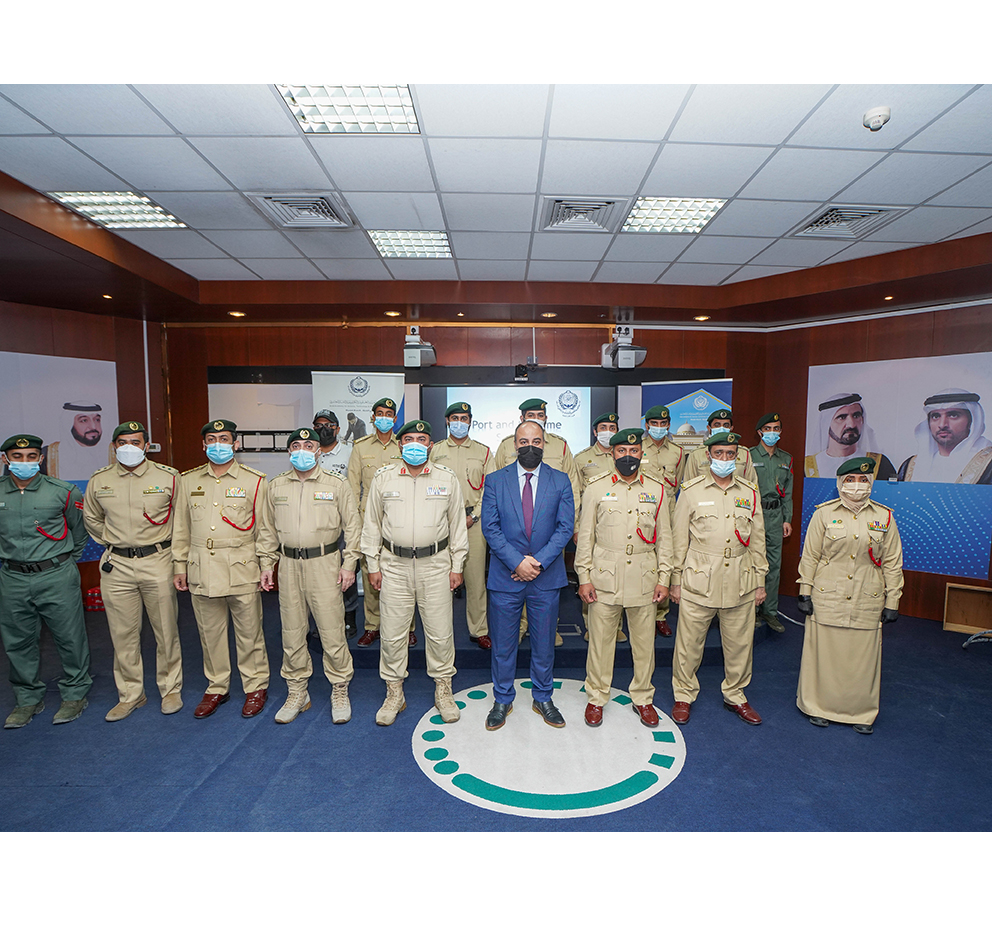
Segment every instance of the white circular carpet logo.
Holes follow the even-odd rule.
[[[566,818],[606,814],[641,803],[667,787],[682,770],[686,752],[681,732],[671,719],[659,711],[660,726],[653,730],[641,724],[628,695],[614,689],[604,711],[603,725],[593,729],[583,722],[587,698],[582,680],[556,680],[553,699],[566,721],[565,729],[553,729],[532,709],[531,680],[518,678],[513,709],[502,728],[490,733],[484,723],[493,702],[492,683],[460,691],[454,696],[462,714],[458,723],[445,724],[435,709],[423,715],[412,736],[414,758],[427,777],[452,796],[482,808],[514,815],[543,818]]]

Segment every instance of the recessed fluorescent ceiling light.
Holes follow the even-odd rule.
[[[146,197],[129,192],[50,192],[49,196],[107,229],[131,229],[186,228],[185,224]]]
[[[647,232],[698,233],[727,201],[716,199],[639,197],[630,212],[620,232]]]
[[[382,258],[451,258],[452,256],[446,232],[440,231],[368,231]]]
[[[310,133],[364,133],[419,134],[420,130],[408,85],[293,85],[277,84],[277,88],[305,132]]]

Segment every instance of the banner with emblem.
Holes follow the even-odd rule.
[[[641,390],[641,415],[653,406],[662,405],[668,407],[671,418],[670,432],[672,439],[688,451],[700,446],[707,433],[707,419],[712,412],[723,407],[732,409],[732,395],[733,379],[727,378],[716,380],[699,380],[643,383]]]
[[[405,421],[404,389],[405,379],[402,373],[375,373],[311,371],[313,409],[329,409],[337,416],[340,427],[339,438],[352,441],[371,433],[372,403],[381,398],[390,397],[397,403],[395,428],[399,428]]]
[[[987,426],[985,408],[992,399],[992,352],[814,366],[809,369],[805,452],[802,460],[804,531],[816,505],[837,496],[836,469],[850,456],[866,456],[874,460],[872,499],[893,508],[903,544],[905,569],[971,578],[989,579],[992,542],[992,429]]]

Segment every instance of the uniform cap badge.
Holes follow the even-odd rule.
[[[418,422],[416,428],[418,432],[422,432],[424,431],[424,427],[423,423]]]
[[[28,446],[29,442],[26,438],[18,438],[15,445],[19,448],[24,448]]]
[[[865,462],[860,467],[860,472],[865,473],[871,469],[871,464]]]
[[[216,420],[213,424],[214,429],[218,431],[223,431],[224,422],[220,420]]]
[[[466,403],[462,403],[461,406],[462,409],[466,411],[468,410],[468,406]]]
[[[302,429],[300,432],[300,437],[303,439],[308,439],[310,436],[310,432],[306,429]]]
[[[139,431],[139,423],[132,421],[128,423],[128,427],[134,432]]]

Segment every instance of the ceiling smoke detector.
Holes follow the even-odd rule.
[[[887,106],[874,107],[865,112],[863,119],[863,125],[871,131],[876,132],[880,130],[890,119],[891,115],[891,109]]]

